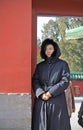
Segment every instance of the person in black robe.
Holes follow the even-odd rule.
[[[32,117],[31,130],[71,130],[70,119],[69,115],[68,114],[66,99],[65,94],[65,90],[68,87],[70,79],[70,70],[68,65],[67,62],[59,58],[61,54],[58,44],[52,39],[47,38],[42,42],[40,54],[44,61],[41,62],[36,65],[36,68],[32,78],[32,87],[35,95],[34,104],[32,112]]]
[[[83,126],[83,101],[82,101],[78,114],[78,123],[82,128]]]

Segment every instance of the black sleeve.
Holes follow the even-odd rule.
[[[38,64],[35,70],[35,72],[32,79],[32,87],[35,94],[37,98],[44,93],[44,91],[41,87],[40,80],[39,79],[38,66]]]
[[[50,88],[49,92],[54,96],[56,96],[64,92],[65,88],[66,90],[69,85],[70,77],[70,70],[68,64],[65,62],[64,66],[63,64],[62,76],[61,80],[56,84],[51,87]]]

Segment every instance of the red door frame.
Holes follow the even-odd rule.
[[[46,2],[42,0],[38,1],[40,0],[33,0],[33,17],[32,24],[33,22],[32,26],[33,24],[32,31],[33,36],[32,39],[32,64],[33,62],[32,67],[32,75],[33,73],[35,68],[36,62],[37,53],[35,49],[34,51],[34,48],[37,48],[37,43],[36,45],[37,41],[37,16],[69,16],[76,17],[74,16],[79,17],[83,17],[83,1],[81,0],[62,0],[64,1],[60,0],[57,1],[53,0],[48,0],[48,2]],[[83,88],[82,90],[83,82],[80,83],[79,81],[78,84],[75,84],[78,82],[73,82],[73,88],[75,85],[80,85],[81,83],[81,94],[83,94]]]

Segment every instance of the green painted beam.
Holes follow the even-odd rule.
[[[70,39],[76,39],[83,38],[83,26],[79,27],[76,28],[67,30],[66,29],[66,33],[65,37],[67,40]]]

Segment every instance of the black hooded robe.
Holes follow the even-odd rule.
[[[36,96],[35,97],[33,109],[32,114],[32,124],[31,129],[34,130],[71,130],[70,123],[70,119],[68,115],[68,113],[66,101],[64,90],[68,87],[70,78],[70,73],[68,65],[65,61],[60,59],[57,57],[52,57],[38,64],[36,67],[35,73],[34,73],[32,81],[32,85],[34,92]],[[43,101],[40,97],[40,95],[47,91],[49,91],[52,95],[52,97],[47,101]]]

